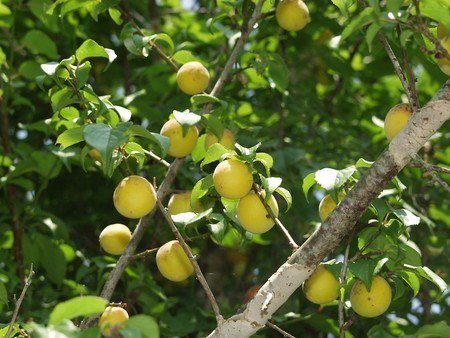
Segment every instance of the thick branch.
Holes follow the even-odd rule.
[[[420,149],[424,144],[450,117],[450,80],[426,106],[412,116],[406,127],[395,137],[373,165],[324,222],[299,249],[292,254],[289,258],[269,279],[247,305],[243,312],[233,316],[220,325],[211,333],[208,337],[249,337],[263,327],[272,315],[309,276],[322,259],[334,251],[346,234],[350,232],[360,217],[370,204]]]

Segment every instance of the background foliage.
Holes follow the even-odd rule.
[[[190,97],[177,89],[174,68],[160,55],[165,54],[178,66],[190,60],[200,60],[209,70],[214,82],[220,75],[242,27],[252,13],[253,1],[137,1],[14,0],[0,2],[1,125],[0,166],[0,322],[7,324],[32,263],[36,273],[22,303],[18,323],[36,322],[34,334],[43,336],[55,305],[81,295],[98,295],[117,258],[104,254],[98,244],[98,234],[108,224],[122,222],[133,229],[137,222],[125,219],[114,210],[111,193],[123,176],[134,172],[162,182],[167,169],[147,153],[151,151],[170,162],[174,159],[165,156],[166,140],[157,134],[173,110],[201,113],[205,102],[214,101],[212,113],[202,117],[202,125],[208,129],[232,128],[240,145],[250,148],[261,142],[258,151],[273,156],[271,176],[283,178],[282,187],[290,191],[293,206],[279,218],[299,244],[321,223],[316,208],[326,189],[349,188],[387,145],[381,123],[390,107],[407,99],[406,95],[376,34],[383,32],[397,55],[408,55],[400,61],[414,71],[420,103],[425,104],[447,79],[435,64],[432,43],[421,34],[418,18],[434,33],[438,21],[450,26],[449,1],[420,1],[420,17],[413,5],[402,6],[402,1],[366,1],[370,10],[364,9],[363,2],[336,0],[307,2],[312,21],[299,33],[289,33],[278,27],[272,11],[277,1],[265,1],[262,18],[251,34],[218,100],[207,96]],[[388,313],[377,319],[354,318],[347,337],[417,336],[429,328],[448,336],[448,327],[442,320],[449,315],[449,299],[438,276],[448,283],[448,240],[450,221],[448,194],[424,169],[412,166],[405,169],[365,215],[350,238],[329,259],[341,260],[348,241],[352,258],[382,223],[386,229],[371,246],[377,253],[349,268],[352,275],[369,278],[377,266],[390,277],[396,293]],[[207,218],[183,228],[226,318],[242,308],[245,291],[254,284],[262,284],[292,252],[279,230],[252,236],[228,219]],[[217,326],[205,296],[194,277],[181,284],[165,281],[157,270],[153,254],[135,260],[125,271],[111,301],[125,303],[131,315],[143,314],[154,319],[161,336],[204,336]],[[309,303],[299,289],[273,317],[278,325],[295,336],[338,335],[337,302],[324,308]],[[200,145],[184,163],[172,187],[177,190],[192,189],[198,180],[212,172],[213,164],[198,165],[205,154]],[[432,165],[450,166],[450,145],[447,123],[419,154]],[[157,247],[174,237],[161,214],[156,212],[138,249],[142,251]],[[326,168],[341,170],[340,179],[329,183],[329,172],[317,171]],[[274,338],[278,333],[264,328],[257,336]],[[94,147],[100,151],[101,160],[88,154]],[[400,233],[411,241],[406,244],[399,239]],[[404,264],[430,268],[409,269]],[[222,207],[216,202],[214,212],[219,213]],[[279,199],[283,212],[288,204]],[[449,174],[440,176],[450,184]],[[206,201],[218,199],[210,194]]]

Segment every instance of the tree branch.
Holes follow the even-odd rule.
[[[351,231],[358,220],[371,203],[414,156],[431,136],[450,118],[450,82],[449,80],[428,104],[411,117],[405,128],[395,137],[371,167],[352,189],[348,193],[327,219],[308,239],[266,282],[242,312],[231,317],[213,331],[208,337],[249,337],[265,325],[272,315],[311,274],[322,259],[334,251],[344,237]]]

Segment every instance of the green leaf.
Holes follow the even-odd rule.
[[[450,11],[448,10],[450,7],[450,0],[422,0],[419,2],[420,14],[430,18],[438,22],[450,22]]]
[[[413,292],[413,297],[415,297],[418,293],[420,289],[420,279],[416,274],[416,273],[406,270],[400,270],[402,271],[397,271],[396,274],[400,276],[412,290]]]
[[[56,144],[61,144],[61,149],[63,150],[67,148],[84,140],[84,130],[85,126],[82,126],[70,129],[69,129],[65,131],[57,137]]]
[[[217,243],[221,244],[224,240],[227,228],[227,224],[225,221],[222,215],[220,215],[222,218],[217,222],[212,223],[208,223],[206,224],[211,234],[211,238]]]
[[[3,282],[1,280],[0,282],[0,306],[1,306],[8,303],[8,298],[6,289]]]
[[[446,282],[438,275],[426,266],[415,266],[407,264],[404,264],[404,267],[410,269],[414,270],[420,276],[430,281],[436,285],[439,289],[440,293],[439,297],[443,295],[446,290],[448,289],[448,286]]]
[[[100,152],[101,156],[104,161],[103,166],[104,173],[111,173],[111,169],[113,168],[112,156],[115,149],[125,144],[129,137],[128,131],[131,126],[131,122],[119,123],[116,127],[112,128],[110,126],[103,124],[92,124],[85,127],[83,131],[83,135],[86,143],[95,148]]]
[[[157,133],[150,132],[142,126],[133,124],[129,129],[129,132],[131,136],[137,136],[145,138],[153,142],[158,145],[158,146],[162,152],[162,157],[164,157],[168,150],[170,145],[170,139],[167,137]]]
[[[286,201],[287,205],[286,212],[291,208],[292,204],[292,196],[290,192],[286,189],[282,187],[278,187],[275,191]]]
[[[374,277],[374,272],[377,266],[377,260],[371,260],[364,259],[360,260],[357,260],[350,263],[348,267],[349,267],[350,272],[363,281],[367,288],[370,288],[372,280],[373,275]]]
[[[311,187],[315,185],[316,183],[315,177],[315,173],[309,173],[303,180],[302,185],[302,189],[306,199],[308,200],[308,193]]]
[[[213,143],[208,149],[205,154],[204,160],[202,162],[202,166],[206,165],[213,162],[218,161],[228,155],[235,154],[235,152],[227,148],[221,144],[219,143]]]
[[[192,53],[192,52],[185,50],[179,50],[181,51],[177,51],[172,57],[172,59],[176,62],[181,63],[179,64],[184,64],[188,62],[196,60],[195,56]]]
[[[46,277],[51,281],[58,285],[64,280],[67,268],[67,263],[64,255],[59,246],[54,243],[48,238],[42,235],[37,238],[37,243],[39,247],[40,257],[40,261],[42,265],[46,271]]]
[[[269,60],[268,65],[268,73],[270,78],[275,84],[277,89],[281,92],[285,91],[288,85],[289,81],[289,71],[282,57],[277,54],[272,54],[273,60]]]
[[[105,299],[100,297],[94,296],[80,296],[61,303],[57,304],[53,310],[50,314],[49,319],[49,325],[57,325],[66,320],[70,320],[77,317],[81,316],[85,317],[90,316],[97,314],[102,313],[106,307],[109,302]]]
[[[53,39],[46,34],[41,31],[37,30],[29,30],[26,35],[22,38],[21,43],[26,47],[33,53],[38,54],[42,54],[47,56],[51,59],[57,59],[59,56],[57,52],[57,48],[55,43]]]
[[[194,186],[191,193],[191,200],[198,200],[205,196],[208,192],[210,188],[214,186],[213,177],[212,173],[198,181],[197,182]]]
[[[405,338],[446,338],[450,337],[450,327],[445,321],[441,321],[439,322],[434,324],[430,324],[424,325],[414,334],[410,335],[405,335]]]
[[[369,161],[362,158],[361,158],[355,163],[355,167],[358,168],[362,167],[369,168],[373,165],[374,162],[373,161]]]
[[[323,188],[328,191],[336,190],[345,184],[348,180],[353,174],[356,170],[356,166],[352,166],[345,169],[339,171],[334,169],[329,168],[325,168],[320,170],[315,173],[315,181]]]
[[[12,13],[9,7],[2,3],[0,3],[0,27],[5,27],[7,28],[11,26],[13,20]]]
[[[376,36],[379,31],[383,26],[382,24],[378,22],[373,22],[367,29],[365,35],[365,39],[367,44],[369,48],[369,52],[373,51],[372,50],[372,44],[373,40]]]
[[[367,7],[361,11],[355,18],[348,23],[347,24],[341,35],[340,43],[341,43],[347,38],[354,33],[359,29],[373,21],[374,19],[373,15],[375,10],[371,7]]]
[[[146,37],[150,40],[152,40],[158,43],[161,42],[163,42],[169,49],[167,50],[167,54],[172,55],[174,50],[174,44],[172,39],[168,34],[162,33],[158,33],[160,34],[156,34],[149,37]]]
[[[110,63],[117,57],[115,53],[111,50],[103,47],[98,44],[93,39],[89,39],[84,41],[80,47],[76,50],[75,55],[78,62],[80,65],[85,59],[99,57],[108,59],[109,63]]]
[[[337,7],[338,7],[344,17],[348,17],[349,16],[347,3],[349,2],[346,0],[332,0],[333,4]]]
[[[174,110],[173,114],[175,118],[181,125],[190,126],[194,126],[199,123],[201,119],[201,115],[196,114],[192,112],[191,113],[188,109],[182,112]]]
[[[257,152],[254,160],[263,164],[266,170],[266,176],[269,176],[270,174],[270,170],[273,166],[273,160],[272,156],[266,153],[259,152]]]
[[[197,94],[192,96],[191,95],[190,101],[193,106],[197,107],[204,104],[211,103],[220,103],[221,101],[217,97],[207,94]]]
[[[401,220],[403,224],[407,226],[418,225],[421,221],[420,217],[415,216],[412,212],[406,209],[392,209],[393,213]]]

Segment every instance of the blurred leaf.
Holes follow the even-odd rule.
[[[409,334],[405,335],[405,338],[448,338],[450,335],[450,327],[445,321],[441,321],[433,324],[428,324],[423,326],[414,334]]]
[[[6,289],[3,282],[1,280],[0,282],[0,306],[1,306],[8,303],[8,297]]]
[[[105,299],[100,297],[94,296],[83,296],[81,297],[77,297],[61,303],[57,304],[51,313],[49,319],[49,325],[57,325],[65,320],[69,320],[81,316],[86,317],[101,313],[103,312],[109,302]]]
[[[190,51],[186,50],[179,50],[181,51],[177,51],[172,57],[172,59],[176,62],[183,64],[184,64],[191,61],[195,61],[196,59],[194,55]]]
[[[58,58],[57,48],[55,43],[52,38],[51,38],[46,34],[39,30],[33,30],[28,31],[21,41],[24,46],[28,48],[32,52],[38,54],[42,54],[47,56],[51,59],[55,59]]]
[[[364,26],[368,24],[374,20],[374,11],[375,11],[373,7],[367,7],[361,11],[357,16],[348,23],[346,25],[343,31],[342,31],[340,43],[341,43],[346,39],[353,34],[358,30]]]

